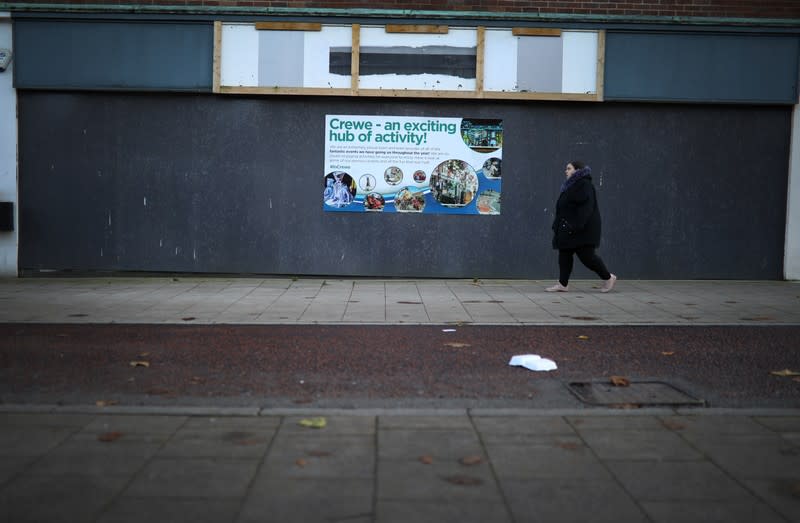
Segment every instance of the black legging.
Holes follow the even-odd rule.
[[[603,280],[608,280],[611,276],[603,261],[595,252],[595,248],[591,246],[585,246],[572,249],[559,249],[559,263],[560,275],[559,280],[560,284],[566,287],[573,269],[573,254],[577,254],[579,259],[586,267],[594,272]]]

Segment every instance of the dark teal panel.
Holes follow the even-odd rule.
[[[608,32],[606,36],[606,62],[603,97],[607,100],[689,101],[797,104],[798,59],[800,40],[797,36],[769,35],[675,34],[653,34]]]
[[[210,91],[212,86],[213,40],[213,24],[208,21],[200,24],[186,23],[149,23],[100,21],[96,22],[55,20],[14,20],[15,84],[16,88],[174,90]]]

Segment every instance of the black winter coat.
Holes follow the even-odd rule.
[[[578,180],[563,192],[560,195],[556,204],[556,215],[552,227],[554,234],[552,245],[554,249],[572,249],[585,246],[599,247],[601,235],[601,218],[597,201],[596,192],[591,180],[591,176],[587,175]]]

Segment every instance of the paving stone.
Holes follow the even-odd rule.
[[[779,432],[800,433],[800,417],[786,416],[763,416],[754,418],[754,421],[774,431]]]
[[[256,472],[257,464],[254,460],[229,460],[202,458],[185,458],[181,459],[157,458],[148,463],[135,477],[125,493],[126,496],[147,497],[243,497]]]
[[[680,436],[668,431],[638,430],[616,430],[612,431],[602,430],[587,430],[579,429],[580,434],[601,460],[698,460],[703,459],[703,455],[690,445]]]
[[[111,506],[107,507],[95,523],[141,523],[145,522],[158,523],[234,523],[240,504],[240,500],[210,499],[191,499],[160,497],[152,497],[140,498],[123,496],[115,499]]]
[[[105,477],[80,475],[60,476],[38,476],[23,474],[0,491],[0,514],[4,520],[10,523],[45,522],[50,523],[92,521],[96,514],[122,490],[126,482],[125,477]]]
[[[688,437],[709,437],[718,438],[722,436],[740,436],[744,435],[765,436],[771,436],[773,431],[749,416],[723,415],[699,415],[697,416],[666,416],[662,418],[665,425]]]
[[[82,474],[95,476],[114,475],[131,475],[140,469],[159,449],[161,443],[124,442],[120,439],[112,442],[103,442],[96,439],[90,440],[79,440],[72,438],[36,461],[29,469],[29,474],[44,475],[59,475]]]
[[[77,429],[86,425],[97,417],[93,415],[63,414],[53,413],[0,413],[0,427],[6,428],[13,427],[49,427],[72,428]]]
[[[421,430],[380,430],[378,437],[378,454],[380,459],[415,459],[423,455],[429,455],[436,459],[445,459],[456,460],[465,456],[484,454],[482,445],[475,432],[460,430],[445,431]]]
[[[378,467],[377,483],[379,490],[377,494],[379,499],[445,500],[449,502],[464,499],[479,499],[501,503],[501,495],[487,462],[469,466],[462,465],[456,461],[434,460],[431,464],[425,464],[415,459],[402,461],[396,460],[380,460]]]
[[[51,450],[70,437],[76,429],[72,428],[59,428],[46,426],[38,427],[27,427],[14,426],[0,428],[0,457],[11,456],[39,456]]]
[[[496,474],[503,481],[511,479],[532,479],[580,477],[587,479],[610,479],[610,474],[589,448],[587,448],[579,438],[572,436],[541,436],[536,439],[531,439],[525,444],[505,444],[487,443],[486,448]]]
[[[468,416],[417,416],[413,415],[403,416],[396,416],[386,415],[379,417],[378,426],[380,430],[390,430],[394,429],[407,430],[473,430],[473,426]]]
[[[767,505],[756,502],[739,502],[728,500],[723,502],[703,501],[682,501],[665,501],[657,502],[653,501],[643,502],[642,506],[654,523],[756,523],[776,523],[786,521]]]
[[[5,483],[13,478],[24,470],[37,458],[32,456],[3,456],[0,460],[0,488]]]
[[[753,502],[755,500],[743,486],[732,479],[726,474],[709,462],[661,462],[657,461],[647,462],[612,462],[607,464],[612,473],[633,497],[640,501],[718,500],[733,500]]]
[[[374,435],[376,422],[375,417],[371,416],[326,416],[323,414],[316,414],[305,416],[287,416],[281,425],[279,431],[279,436],[283,436],[292,437],[293,435],[318,433],[319,437],[327,437],[333,435]],[[304,419],[314,418],[315,417],[325,417],[326,421],[326,426],[320,429],[301,426],[299,422]]]
[[[291,478],[373,478],[375,467],[375,444],[373,436],[335,436],[323,437],[308,435],[300,435],[289,438],[283,438],[274,442],[259,472],[259,476]]]
[[[642,431],[646,430],[661,431],[665,428],[659,417],[647,415],[615,415],[613,416],[567,416],[566,419],[579,433],[588,430],[619,431],[629,431],[633,430]]]
[[[154,434],[170,434],[174,432],[188,420],[186,416],[131,415],[104,415],[96,417],[91,423],[86,425],[82,432],[96,434],[117,431],[128,435],[141,434],[153,435]]]
[[[243,503],[237,523],[328,523],[332,521],[344,521],[355,523],[371,523],[373,519],[374,492],[372,479],[333,478],[327,479],[258,478],[254,483]]]
[[[513,522],[505,505],[495,502],[475,502],[467,500],[461,500],[449,502],[435,501],[379,499],[377,505],[375,523],[487,523],[509,523]]]
[[[800,449],[782,438],[754,438],[746,437],[735,441],[728,439],[716,442],[712,441],[706,441],[695,443],[714,463],[737,478],[760,479],[793,479],[797,477],[800,469]]]
[[[496,439],[500,440],[519,439],[512,436],[543,435],[573,435],[577,434],[570,424],[561,416],[492,416],[484,417],[476,416],[473,421],[482,438],[487,441]]]
[[[747,479],[743,481],[745,485],[753,491],[778,512],[788,519],[793,522],[800,522],[800,471],[794,471],[797,475],[793,478],[781,479],[759,479],[757,480]]]
[[[213,425],[206,427],[198,426],[180,428],[159,451],[159,456],[180,457],[180,456],[233,458],[260,457],[264,455],[275,434],[275,427],[262,428],[257,423],[227,423],[220,425]]]
[[[553,478],[519,481],[500,481],[516,523],[535,522],[583,523],[589,521],[596,523],[643,523],[649,520],[623,489],[614,481],[601,479],[595,480],[583,479],[578,472],[575,477],[565,478]]]

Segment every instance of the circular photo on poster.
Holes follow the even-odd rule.
[[[396,210],[399,212],[423,212],[425,205],[425,195],[421,190],[410,187],[405,187],[396,194],[394,202]]]
[[[366,195],[364,202],[364,206],[366,211],[375,212],[383,211],[385,204],[385,200],[383,196],[379,193],[374,192]]]
[[[490,215],[500,215],[500,209],[501,193],[493,190],[484,190],[478,196],[476,202],[476,207],[479,213],[479,214]]]
[[[418,170],[414,172],[413,177],[414,181],[418,183],[424,183],[427,178],[427,174],[422,170]]]
[[[359,179],[359,185],[360,189],[364,192],[369,192],[374,190],[376,186],[376,178],[371,174],[363,174]]]
[[[324,192],[323,196],[324,204],[333,207],[339,208],[344,207],[352,203],[355,199],[357,191],[356,182],[348,173],[341,171],[335,171],[327,174],[324,178]]]
[[[401,169],[395,166],[393,166],[386,169],[384,173],[384,178],[387,183],[391,185],[397,185],[402,181],[403,177],[403,173]]]
[[[501,179],[501,165],[502,161],[500,158],[492,157],[484,162],[482,169],[482,174],[488,179]]]
[[[460,132],[463,140],[466,145],[476,152],[492,152],[502,147],[503,139],[502,124],[502,120],[492,119],[462,119]]]
[[[441,163],[432,171],[429,184],[433,197],[442,205],[454,207],[461,207],[470,203],[475,197],[478,187],[478,178],[473,168],[464,160],[451,159]]]

